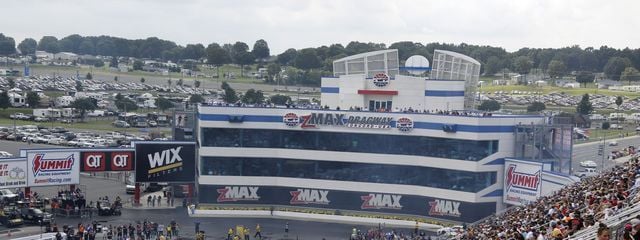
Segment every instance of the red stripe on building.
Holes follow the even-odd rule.
[[[358,90],[358,94],[369,95],[398,95],[398,91],[390,90]]]

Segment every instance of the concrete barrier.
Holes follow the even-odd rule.
[[[249,218],[266,218],[287,219],[309,221],[327,222],[334,223],[351,224],[375,226],[383,225],[387,227],[415,228],[415,222],[411,221],[390,219],[359,217],[338,215],[316,214],[302,213],[298,212],[278,211],[254,210],[204,210],[196,209],[193,213],[189,212],[189,215],[193,217],[233,217],[240,218],[244,217]],[[422,223],[418,223],[419,228],[423,230],[435,231],[443,227],[441,225]]]

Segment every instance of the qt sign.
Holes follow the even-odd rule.
[[[110,151],[105,151],[82,152],[81,157],[81,168],[83,172],[91,172],[114,171],[129,171],[133,170],[133,151]]]

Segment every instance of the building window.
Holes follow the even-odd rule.
[[[473,161],[478,161],[498,151],[498,140],[483,140],[479,141],[417,136],[370,134],[309,131],[252,129],[208,128],[202,128],[202,147],[237,147],[260,148],[276,148],[314,150],[385,154],[407,155],[433,157]]]
[[[359,182],[411,185],[447,189],[468,192],[477,192],[496,183],[496,172],[473,172],[416,166],[391,165],[387,164],[358,163],[331,161],[304,160],[296,159],[229,157],[202,157],[202,175],[237,176],[284,177]]]

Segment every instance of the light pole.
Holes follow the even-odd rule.
[[[601,147],[602,151],[601,166],[601,171],[604,171],[605,163],[605,156],[606,150],[605,152],[606,144],[606,133],[603,132],[602,144]]]

